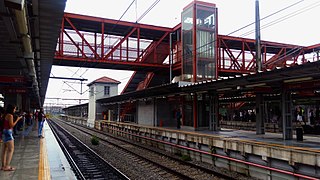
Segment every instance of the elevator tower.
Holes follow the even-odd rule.
[[[198,1],[194,1],[184,8],[182,14],[182,71],[182,80],[184,81],[195,82],[212,79],[215,79],[217,75],[217,32],[217,9],[215,4]]]

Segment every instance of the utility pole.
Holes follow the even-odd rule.
[[[256,28],[255,26],[256,32],[255,34],[256,38],[256,45],[256,63],[257,71],[262,71],[262,67],[261,54],[261,43],[260,26],[260,21],[259,4],[259,0],[256,0],[255,3],[255,20]]]

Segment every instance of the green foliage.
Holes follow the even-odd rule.
[[[180,150],[176,150],[174,154],[177,156],[180,156],[181,158],[182,154]]]
[[[92,136],[91,141],[92,145],[99,145],[99,141],[98,137],[94,136]]]
[[[184,161],[191,161],[191,157],[188,155],[182,155],[181,159]]]

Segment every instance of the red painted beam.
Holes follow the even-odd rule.
[[[320,49],[320,43],[318,44],[317,44],[306,47],[307,50]]]
[[[169,65],[167,64],[154,64],[138,62],[130,61],[122,61],[115,59],[111,60],[101,59],[89,59],[73,57],[63,56],[55,56],[55,60],[53,61],[65,61],[63,60],[70,61],[74,61],[91,63],[101,63],[119,65],[128,65],[137,66],[148,67],[165,68],[169,68]],[[60,65],[58,64],[52,63],[55,65]]]
[[[26,79],[22,76],[0,76],[0,83],[26,83]]]

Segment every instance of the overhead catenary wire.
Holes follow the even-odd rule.
[[[156,2],[155,0],[153,4],[151,4],[151,6],[136,20],[136,22],[142,21],[141,20],[156,6],[160,1],[160,0],[156,0]]]
[[[307,6],[303,8],[286,15],[270,22],[262,26],[261,29],[264,29],[276,24],[277,24],[283,21],[291,18],[307,11],[317,7],[320,6],[320,1],[317,1],[317,2]],[[244,37],[253,33],[256,30],[252,29],[254,30],[251,30],[247,32],[240,35],[242,37]]]
[[[299,4],[305,0],[301,0],[297,2],[283,8],[264,17],[259,20],[262,21],[270,17],[279,13],[292,7]],[[232,33],[227,34],[227,36],[235,33],[250,26],[255,24],[255,22],[253,22],[240,28],[236,30],[231,32]]]
[[[62,84],[59,91],[60,93],[63,89],[62,90],[64,83],[62,83]],[[50,73],[52,77],[54,77],[56,76],[51,72]]]
[[[295,11],[284,16],[276,19],[262,26],[261,29],[264,29],[276,24],[293,17],[317,7],[320,6],[320,1],[315,2],[307,6]],[[302,47],[296,47],[298,48],[293,48],[280,56],[278,58],[275,62],[278,62],[289,56],[294,54],[302,49]],[[249,35],[255,32],[255,30],[251,30],[248,32],[240,35],[240,37],[244,37]],[[300,1],[296,3],[300,3],[302,1]],[[292,5],[291,5],[287,7],[292,7]],[[266,46],[269,47],[271,46]],[[295,3],[294,5],[296,5]]]

